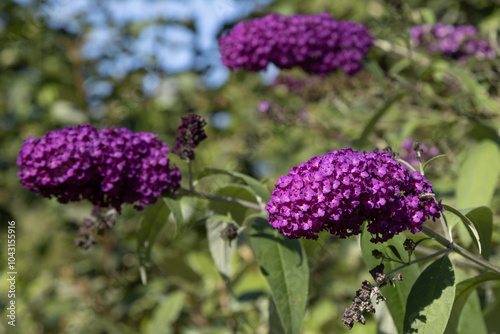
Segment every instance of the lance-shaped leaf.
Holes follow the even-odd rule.
[[[399,94],[391,99],[387,101],[374,113],[372,117],[363,130],[357,142],[357,146],[362,146],[367,140],[370,133],[374,130],[377,123],[383,116],[392,106],[395,103],[405,96],[403,94]]]
[[[185,293],[181,291],[174,291],[163,298],[158,306],[154,310],[150,327],[149,334],[169,334],[174,333],[172,325],[178,317],[184,305]]]
[[[167,224],[170,212],[169,208],[163,200],[159,200],[153,205],[146,208],[140,220],[139,227],[137,233],[137,250],[140,266],[140,274],[142,283],[146,284],[147,280],[146,275],[146,269],[149,265],[150,254],[152,246],[162,228]]]
[[[208,207],[216,214],[227,216],[231,216],[238,224],[241,224],[249,214],[254,213],[256,210],[245,207],[237,203],[224,201],[212,200],[209,203]],[[247,185],[239,184],[228,184],[218,189],[215,194],[219,196],[228,198],[239,199],[250,202],[255,202],[255,197],[251,190]]]
[[[266,186],[256,179],[249,176],[245,174],[233,171],[229,171],[218,169],[205,169],[198,177],[198,179],[211,175],[218,174],[224,174],[229,175],[246,183],[250,188],[255,196],[256,200],[259,205],[264,206],[269,201],[270,197],[270,192]]]
[[[231,262],[236,248],[237,240],[229,240],[221,238],[221,233],[230,223],[234,223],[232,219],[226,216],[216,215],[209,217],[206,221],[206,228],[210,252],[218,270],[225,282],[228,283],[231,269]]]
[[[461,208],[467,208],[481,206],[489,206],[491,202],[500,174],[500,151],[497,144],[489,140],[484,140],[476,146],[468,156],[461,169],[457,183],[456,194],[456,207]]]
[[[453,302],[455,295],[455,276],[452,264],[446,255],[435,261],[426,268],[418,278],[411,290],[407,300],[403,331],[404,333],[433,334],[442,334],[446,327],[452,308]]]
[[[291,240],[272,228],[266,219],[260,218],[255,218],[252,222],[252,231],[250,237],[251,244],[257,258],[262,273],[269,284],[276,307],[284,329],[286,334],[298,334],[302,333],[301,328],[307,301],[309,281],[309,271],[307,263],[307,257],[300,241],[296,239]]]
[[[279,316],[278,311],[274,302],[272,298],[270,298],[269,303],[268,319],[269,329],[269,333],[278,334],[286,334],[285,330]]]
[[[491,250],[491,241],[493,230],[493,214],[490,208],[485,206],[474,208],[460,211],[474,224],[480,238],[481,248],[482,250],[481,255],[487,260],[489,257]]]
[[[173,198],[167,198],[163,197],[153,205],[146,208],[140,220],[139,227],[137,233],[137,250],[140,266],[140,274],[142,283],[146,284],[147,280],[146,273],[146,269],[149,265],[151,248],[162,229],[169,223],[176,224],[176,227],[172,234],[176,234],[182,224],[182,217],[180,201]],[[173,220],[169,218],[170,213],[173,213]]]
[[[180,232],[182,228],[183,224],[183,218],[181,205],[181,201],[178,199],[173,198],[169,197],[165,197],[162,199],[166,202],[165,203],[169,208],[172,215],[175,223],[177,227],[176,234]]]
[[[471,220],[459,210],[451,206],[446,204],[442,204],[445,209],[446,210],[452,213],[458,217],[463,222],[470,234],[473,239],[474,242],[478,248],[480,254],[482,253],[481,242],[479,234],[475,226]]]
[[[453,334],[458,332],[458,327],[460,318],[465,305],[470,296],[475,290],[479,285],[485,282],[495,280],[500,282],[500,275],[495,273],[484,273],[477,276],[463,281],[457,284],[456,288],[455,297],[451,314],[449,321],[446,328],[445,334]]]

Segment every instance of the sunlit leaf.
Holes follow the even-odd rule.
[[[450,317],[446,329],[445,334],[451,334],[458,333],[460,318],[463,317],[469,317],[473,314],[469,313],[464,315],[462,311],[463,310],[472,293],[474,293],[477,287],[481,284],[488,281],[495,280],[500,280],[500,275],[492,273],[484,273],[475,277],[462,281],[456,285],[455,299],[453,305]],[[479,314],[474,314],[478,316],[482,319],[482,314],[479,308]],[[477,327],[475,329],[475,333],[480,334],[479,329],[481,328]],[[484,321],[483,324],[484,327]]]
[[[435,261],[426,268],[418,278],[411,290],[407,300],[403,331],[404,333],[433,334],[442,334],[446,327],[452,308],[453,302],[455,295],[455,276],[452,264],[446,255]]]
[[[184,305],[185,293],[181,291],[174,291],[169,294],[161,299],[160,303],[154,310],[154,311],[149,332],[151,334],[170,334],[174,332],[171,326],[177,319]]]
[[[442,204],[445,209],[460,218],[460,219],[464,224],[473,238],[473,240],[478,248],[480,255],[482,252],[480,236],[475,226],[471,220],[465,215],[457,209],[451,206],[446,204]]]
[[[260,268],[271,289],[274,302],[286,333],[289,334],[297,334],[302,333],[301,328],[307,301],[309,281],[309,271],[307,263],[307,257],[300,241],[296,239],[289,239],[272,228],[266,219],[256,217],[252,224],[252,231],[250,237],[251,244],[259,263]]]
[[[491,241],[493,230],[493,213],[490,208],[485,206],[480,206],[482,207],[471,208],[460,210],[459,211],[467,217],[473,224],[479,236],[482,250],[481,254],[483,258],[488,259],[490,255],[491,249]]]
[[[226,216],[217,215],[213,215],[206,220],[207,239],[208,238],[210,252],[217,268],[219,272],[225,281],[228,282],[229,280],[231,268],[231,262],[236,248],[237,240],[228,241],[223,239],[221,235],[222,230],[227,227],[228,224],[234,221]]]
[[[225,216],[229,214],[239,225],[244,221],[246,216],[251,212],[255,212],[255,210],[245,207],[239,204],[225,201],[211,200],[209,204],[209,208],[217,214]],[[229,197],[243,200],[251,202],[255,201],[255,197],[251,190],[248,186],[241,184],[229,184],[217,190],[215,194],[219,196]]]
[[[160,232],[167,223],[170,212],[169,208],[163,200],[158,200],[154,205],[147,207],[144,211],[140,221],[137,233],[137,250],[140,266],[141,279],[143,284],[147,283],[146,274],[146,269],[149,265],[151,248]]]
[[[475,147],[470,153],[461,168],[456,189],[456,207],[461,209],[466,208],[482,206],[490,206],[496,186],[498,182],[500,174],[500,152],[497,144],[489,140],[484,140]]]
[[[256,200],[259,205],[265,205],[269,201],[270,197],[270,193],[266,186],[259,181],[252,177],[242,173],[237,172],[218,169],[206,169],[197,177],[200,178],[205,177],[210,175],[219,174],[224,174],[229,175],[235,178],[239,179],[248,185],[252,190],[256,197]]]
[[[182,213],[182,209],[181,202],[180,200],[169,197],[165,197],[162,199],[166,202],[165,203],[169,208],[172,214],[174,220],[177,227],[177,233],[179,233],[182,227],[184,222]]]

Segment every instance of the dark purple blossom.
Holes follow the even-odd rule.
[[[431,54],[442,54],[445,58],[456,59],[464,63],[469,57],[480,59],[493,59],[497,56],[495,51],[486,40],[480,39],[474,26],[468,25],[457,26],[445,25],[442,23],[436,23],[433,27],[427,24],[420,26],[416,26],[411,29],[410,35],[414,46],[420,46],[427,49]]]
[[[403,141],[402,146],[402,151],[400,154],[400,158],[406,161],[413,166],[419,166],[419,161],[417,157],[417,153],[415,150],[415,146],[416,142],[413,138],[408,138]],[[437,147],[433,146],[429,148],[424,144],[419,144],[418,149],[420,153],[422,161],[426,161],[435,156],[439,154],[439,150]]]
[[[372,302],[372,298],[375,297],[376,304],[387,299],[382,294],[379,288],[385,286],[388,282],[394,287],[394,281],[402,281],[403,279],[400,273],[392,278],[383,274],[384,266],[382,263],[369,271],[377,284],[373,286],[370,282],[365,280],[362,284],[362,289],[357,290],[355,297],[349,308],[346,309],[343,315],[343,323],[350,331],[356,321],[364,325],[366,322],[364,315],[367,313],[375,313],[375,308]]]
[[[279,178],[266,209],[269,213],[269,223],[290,238],[304,237],[317,240],[317,233],[327,229],[331,234],[343,238],[361,233],[361,224],[366,220],[368,231],[373,235],[372,242],[382,242],[407,229],[414,233],[420,232],[423,224],[428,218],[438,219],[443,207],[435,202],[433,198],[418,198],[421,193],[432,193],[432,185],[419,172],[411,172],[392,158],[391,154],[379,151],[370,153],[357,151],[348,148],[331,152],[323,156],[315,157],[297,167],[293,167],[288,174]]]
[[[189,116],[183,117],[181,123],[177,128],[177,134],[175,137],[175,142],[174,146],[173,153],[177,155],[182,159],[194,160],[195,157],[194,150],[202,140],[206,139],[207,137],[203,128],[206,124],[206,121],[198,115],[194,114],[190,114]]]
[[[258,71],[264,69],[270,62],[282,69],[287,69],[298,66],[308,73],[325,76],[339,68],[351,75],[357,73],[362,67],[361,63],[369,49],[373,46],[373,38],[366,27],[362,24],[346,21],[338,21],[325,12],[317,15],[298,15],[286,16],[278,14],[270,14],[261,18],[240,22],[227,34],[219,39],[219,45],[223,64],[229,68],[237,70],[242,68],[249,71]]]
[[[181,176],[179,170],[176,166],[171,167],[167,155],[169,149],[166,144],[156,139],[157,135],[144,132],[135,133],[125,128],[105,128],[100,131],[90,125],[80,125],[76,128],[68,127],[49,132],[37,140],[35,136],[28,138],[22,147],[17,160],[19,178],[24,187],[45,197],[56,197],[59,202],[64,203],[86,199],[96,206],[103,207],[113,206],[119,212],[121,205],[127,203],[136,203],[135,207],[140,210],[156,201],[157,197],[165,190],[175,191],[179,186]]]
[[[93,209],[91,214],[93,218],[84,218],[84,219],[78,230],[79,237],[74,239],[74,243],[79,247],[85,249],[89,248],[96,243],[96,235],[103,235],[107,229],[113,228],[116,220],[116,209],[111,209],[103,208],[96,205]]]

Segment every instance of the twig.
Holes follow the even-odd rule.
[[[447,248],[441,250],[428,255],[409,262],[402,265],[390,271],[386,274],[385,273],[386,278],[390,278],[391,274],[396,272],[406,267],[416,263],[425,261],[432,258],[439,256],[439,255],[447,253],[451,251],[451,249]]]
[[[461,247],[443,237],[429,228],[423,225],[423,233],[435,239],[439,243],[444,246],[448,249],[457,253],[469,260],[483,267],[491,270],[499,274],[500,274],[500,267],[496,266]]]
[[[468,266],[477,269],[482,270],[485,268],[480,265],[465,258],[456,258],[455,257],[454,262]],[[422,254],[427,255],[434,253],[434,250],[426,247],[420,246],[415,247],[415,251]]]
[[[209,194],[183,188],[179,189],[186,195],[191,195],[197,197],[227,202],[239,204],[240,205],[248,208],[253,209],[260,211],[264,211],[263,210],[260,205],[257,204],[249,201],[244,200],[226,196],[222,196]]]

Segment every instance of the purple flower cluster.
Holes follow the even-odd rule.
[[[182,159],[194,160],[195,157],[194,150],[202,140],[206,139],[207,137],[203,128],[206,124],[206,121],[198,115],[194,114],[190,114],[189,116],[183,117],[181,123],[177,128],[177,134],[175,137],[175,142],[174,146],[173,153],[177,155]]]
[[[414,46],[421,46],[427,49],[433,54],[442,54],[445,58],[456,59],[464,63],[470,57],[481,59],[492,59],[496,57],[496,53],[487,41],[479,39],[477,35],[477,31],[475,27],[470,25],[455,26],[438,23],[433,26],[427,24],[420,26],[416,26],[412,28],[410,34]]]
[[[340,68],[345,72],[352,75],[359,71],[362,67],[361,63],[369,49],[373,46],[373,38],[364,25],[347,21],[338,21],[325,12],[317,15],[293,15],[289,17],[277,14],[270,14],[261,18],[240,22],[226,35],[219,38],[219,45],[223,64],[229,68],[236,70],[243,68],[249,71],[258,71],[264,69],[270,62],[282,69],[287,69],[298,66],[308,73],[324,76]]]
[[[134,206],[139,210],[155,202],[157,197],[165,190],[175,191],[179,186],[181,176],[177,166],[170,167],[167,155],[169,149],[166,144],[156,139],[157,135],[143,132],[136,133],[124,128],[105,128],[100,131],[90,125],[80,125],[75,128],[69,127],[48,132],[38,140],[34,137],[27,138],[18,156],[17,163],[19,170],[18,175],[24,187],[48,198],[56,197],[59,202],[64,203],[86,199],[95,205],[101,207],[113,206],[119,213],[122,204],[139,202]]]
[[[266,209],[269,213],[269,223],[290,238],[304,237],[310,239],[318,239],[316,234],[326,229],[333,235],[343,238],[360,233],[363,222],[367,221],[368,231],[373,235],[372,242],[382,242],[407,229],[414,233],[420,232],[422,224],[429,218],[437,219],[444,208],[433,199],[418,195],[432,193],[432,186],[419,172],[411,172],[395,161],[389,153],[378,151],[370,153],[357,151],[348,148],[338,151],[334,151],[322,156],[315,157],[297,167],[293,167],[288,174],[279,178]]]
[[[417,157],[417,152],[415,148],[419,151],[422,161],[426,161],[435,156],[439,154],[439,150],[437,147],[433,146],[429,148],[424,144],[420,144],[411,138],[408,138],[403,141],[402,146],[402,150],[403,150],[400,154],[400,158],[406,161],[413,166],[419,166],[419,161]],[[414,145],[417,144],[417,146]]]

